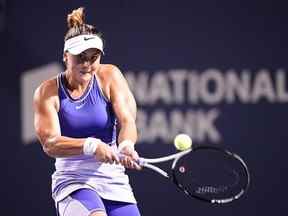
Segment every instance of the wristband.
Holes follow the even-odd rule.
[[[134,142],[133,142],[130,140],[125,140],[121,142],[118,147],[119,152],[121,152],[123,149],[124,148],[128,146],[129,146],[134,150],[132,151],[136,150],[134,148]]]
[[[85,141],[83,145],[83,154],[86,155],[94,155],[96,151],[98,144],[99,140],[95,138],[89,137],[85,140]]]

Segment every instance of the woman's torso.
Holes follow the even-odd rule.
[[[98,83],[95,74],[83,94],[76,99],[71,97],[65,85],[65,77],[63,72],[57,78],[58,89],[59,107],[58,115],[61,131],[61,135],[71,137],[78,138],[95,137],[110,145],[115,151],[117,150],[116,141],[116,127],[117,121],[111,104],[104,95]],[[99,162],[92,156],[79,155],[65,158],[56,158],[55,166],[56,170],[52,177],[52,190],[54,199],[58,200],[64,197],[76,188],[80,187],[84,185],[94,188],[103,198],[107,199],[131,202],[136,202],[129,184],[128,178],[124,172],[125,170],[123,166],[114,164],[107,164]]]

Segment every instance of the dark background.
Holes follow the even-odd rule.
[[[217,68],[223,71],[233,68],[237,70],[249,69],[253,71],[265,68],[272,72],[280,68],[287,69],[287,25],[288,17],[286,1],[263,1],[257,0],[229,1],[225,0],[215,1],[191,1],[185,0],[173,1],[161,0],[153,1],[125,0],[65,1],[61,0],[39,1],[0,0],[1,92],[1,166],[1,200],[0,205],[1,215],[55,215],[54,205],[50,195],[50,176],[53,171],[53,159],[47,157],[42,151],[38,142],[25,146],[21,140],[21,101],[20,76],[25,71],[52,62],[62,62],[63,36],[66,31],[66,16],[71,10],[80,6],[86,6],[87,22],[96,25],[104,34],[107,43],[103,62],[117,64],[124,72],[129,70],[136,71],[146,70],[152,72],[158,70],[168,70],[174,68],[196,69],[200,71],[209,68]],[[242,156],[248,164],[252,175],[252,182],[249,192],[243,199],[222,207],[210,205],[186,198],[181,193],[157,176],[151,175],[149,171],[141,173],[129,172],[142,215],[240,215],[287,215],[287,157],[287,103],[271,104],[264,100],[255,105],[220,104],[224,111],[223,122],[219,123],[225,145]],[[141,155],[163,155],[174,151],[173,146],[158,142],[151,144],[140,143],[137,148]]]

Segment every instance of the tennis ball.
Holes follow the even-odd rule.
[[[188,149],[191,148],[192,144],[192,141],[189,135],[185,134],[178,134],[174,139],[174,144],[177,150],[183,151]]]

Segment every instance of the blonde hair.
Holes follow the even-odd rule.
[[[84,7],[81,7],[77,9],[72,11],[69,15],[68,13],[67,20],[68,28],[78,27],[84,24],[85,22],[85,18]]]
[[[104,40],[101,32],[99,31],[93,26],[85,23],[85,8],[83,7],[79,7],[79,8],[72,11],[67,17],[67,22],[68,30],[65,36],[64,41],[65,41],[76,36],[84,34],[90,34],[99,36],[103,41],[104,43]]]

